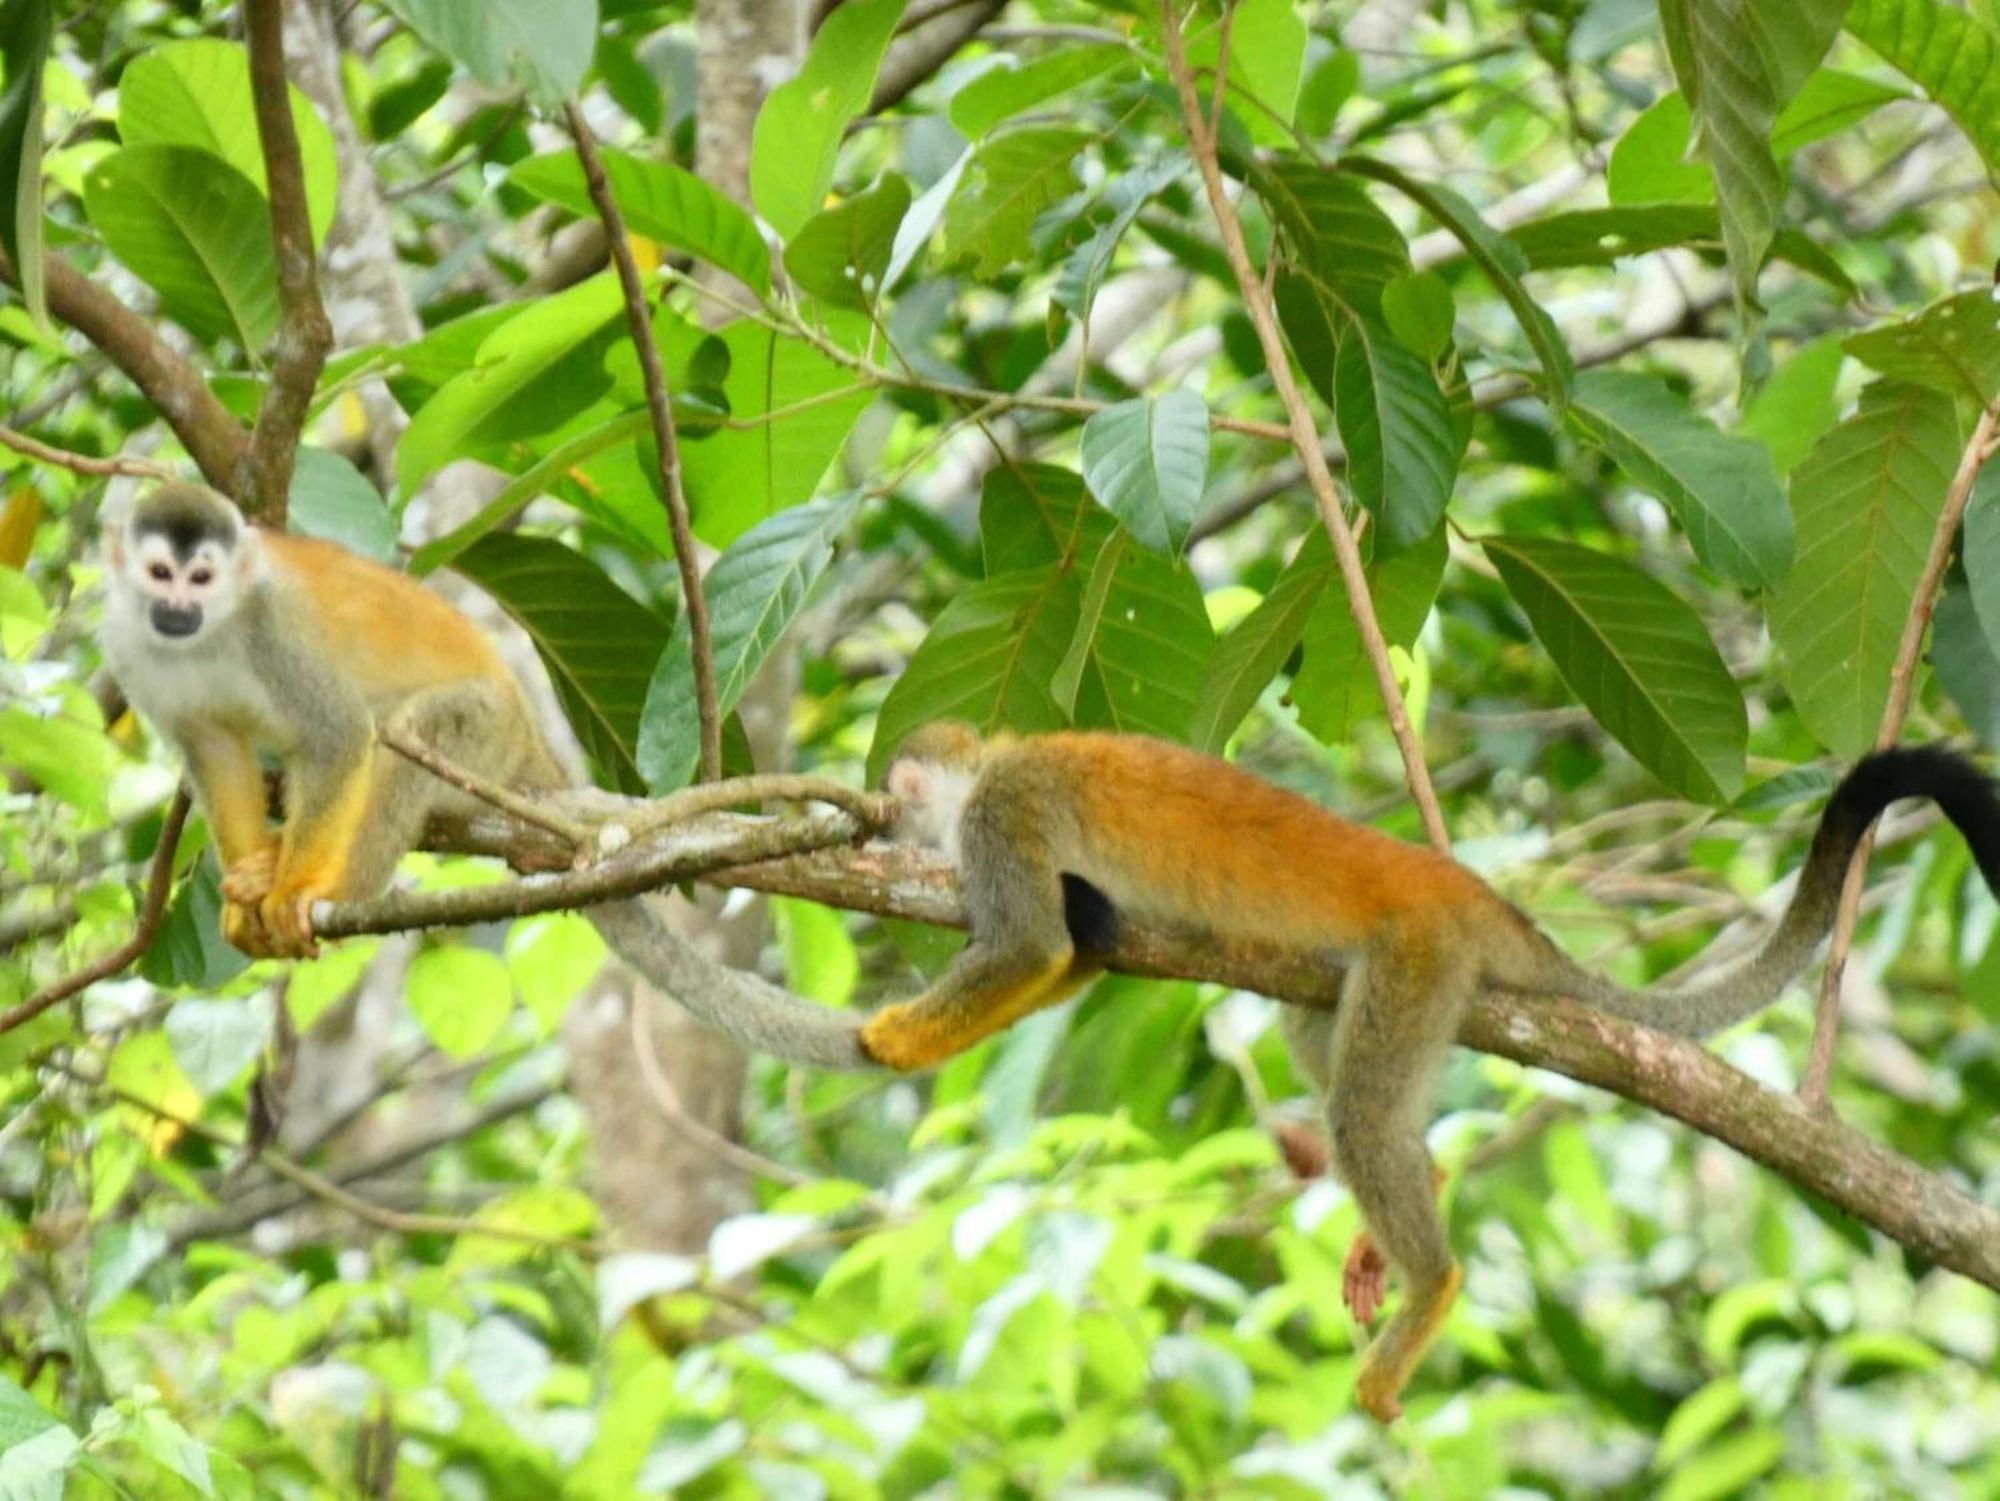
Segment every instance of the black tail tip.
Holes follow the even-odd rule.
[[[1869,754],[1857,763],[1837,787],[1827,807],[1823,826],[1857,838],[1889,804],[1904,798],[1928,798],[1937,804],[1966,840],[1989,888],[2000,896],[2000,789],[1986,772],[1965,755],[1946,746],[1899,746]]]

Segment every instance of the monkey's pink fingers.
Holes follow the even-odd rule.
[[[1343,1301],[1358,1321],[1364,1324],[1372,1323],[1386,1300],[1386,1260],[1365,1230],[1352,1244],[1344,1267],[1343,1284]]]

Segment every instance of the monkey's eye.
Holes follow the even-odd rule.
[[[211,581],[213,577],[212,571],[205,567],[194,569],[190,576],[190,582],[198,586],[205,585]]]
[[[171,580],[172,572],[170,568],[163,563],[156,562],[150,566],[148,571],[151,578],[157,581],[166,582]]]

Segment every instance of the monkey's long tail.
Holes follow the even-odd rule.
[[[1888,805],[1903,798],[1929,797],[1961,832],[1989,888],[2000,896],[2000,790],[1968,758],[1942,747],[1899,747],[1871,754],[1860,761],[1837,786],[1823,814],[1791,900],[1774,931],[1757,952],[1712,979],[1686,987],[1633,990],[1581,967],[1536,930],[1493,982],[1505,990],[1568,995],[1611,1014],[1681,1035],[1698,1036],[1725,1028],[1765,1007],[1809,964],[1833,926],[1846,868],[1865,831]]]

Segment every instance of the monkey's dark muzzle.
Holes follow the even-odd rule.
[[[160,634],[169,638],[182,639],[190,636],[200,629],[202,621],[202,608],[198,605],[178,608],[162,603],[156,603],[151,607],[150,618],[154,629]]]

